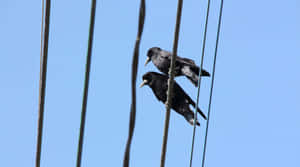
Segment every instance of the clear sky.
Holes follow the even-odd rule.
[[[299,167],[300,142],[300,80],[299,76],[300,66],[299,48],[300,38],[300,0],[279,1],[275,0],[227,1],[225,0],[214,91],[208,140],[206,166],[211,167],[263,167],[267,166],[278,167]],[[124,1],[98,0],[97,9],[86,128],[82,166],[121,166],[128,132],[130,101],[130,86],[131,62],[137,27],[139,0]],[[34,166],[35,158],[38,108],[38,93],[40,45],[41,1],[10,0],[0,2],[0,75],[2,79],[0,83],[0,133],[0,167]],[[75,166],[80,119],[90,8],[90,1],[52,0],[49,52],[42,157],[41,163],[42,167],[66,167]],[[137,88],[137,113],[136,126],[131,153],[131,166],[159,167],[165,112],[164,104],[157,101],[149,87]],[[165,0],[163,1],[147,1],[146,18],[144,31],[141,43],[138,78],[138,85],[141,81],[141,76],[148,71],[158,71],[151,63],[144,68],[147,50],[155,45],[167,50],[172,50],[177,1]],[[200,65],[201,48],[204,26],[205,10],[207,1],[184,1],[178,55],[193,59]],[[178,113],[172,112],[171,115],[166,166],[188,167],[193,129]],[[204,68],[212,72],[212,59],[215,41],[219,1],[212,1]],[[200,166],[203,146],[205,121],[200,119],[201,127],[197,129],[194,159],[194,166]],[[210,78],[204,78],[202,82],[200,102],[200,108],[207,113]],[[192,98],[196,100],[196,89],[185,77],[175,79]]]

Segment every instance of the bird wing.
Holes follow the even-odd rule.
[[[177,55],[176,59],[176,63],[180,63],[189,65],[194,66],[196,66],[195,62],[194,61],[194,60],[186,58],[183,58]],[[171,60],[171,57],[172,53],[164,50],[161,50],[160,52],[160,56],[168,59]]]
[[[190,103],[195,109],[196,105],[195,102],[190,98],[180,86],[176,83],[174,83],[174,87],[175,91],[177,89],[176,93],[182,92],[182,94],[181,94],[189,105]],[[208,119],[207,118],[203,112],[198,108],[197,109],[197,110],[204,119]]]
[[[167,97],[166,93],[168,88],[167,81],[168,77],[167,76],[157,75],[156,77],[156,81],[154,85],[150,88],[152,88],[154,93],[158,100],[163,102],[164,104],[166,101]]]
[[[162,57],[166,58],[171,59],[171,52],[165,51],[166,50],[161,50],[159,55]]]
[[[186,64],[192,66],[196,66],[195,62],[193,62],[195,61],[187,58],[184,58],[177,56],[176,60],[179,64],[180,63]]]

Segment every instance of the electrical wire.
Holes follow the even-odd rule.
[[[173,47],[171,60],[171,64],[169,70],[168,88],[167,93],[167,101],[165,105],[166,105],[166,112],[164,128],[163,141],[162,145],[161,158],[160,167],[164,167],[165,165],[165,160],[167,147],[168,133],[170,117],[170,111],[172,103],[172,92],[174,80],[174,74],[175,76],[174,70],[177,53],[178,43],[180,27],[182,10],[183,2],[183,0],[178,0],[177,11],[176,23],[174,35]]]
[[[42,140],[43,132],[44,109],[45,100],[46,80],[47,69],[48,49],[49,34],[50,16],[50,12],[51,2],[50,0],[46,0],[46,7],[44,7],[45,1],[44,3],[44,0],[42,2],[42,9],[41,38],[41,43],[40,64],[40,70],[39,91],[39,100],[38,115],[38,119],[37,140],[36,158],[36,162],[35,167],[40,167],[41,155]]]
[[[223,8],[223,0],[221,0],[220,8],[219,12],[220,10],[218,21],[218,25],[216,41],[215,48],[214,58],[213,67],[212,77],[210,93],[209,103],[208,110],[208,117],[206,126],[206,130],[204,144],[203,154],[202,161],[202,167],[204,167],[205,163],[206,151],[207,143],[208,131],[210,116],[211,110],[211,106],[213,91],[214,83],[215,73],[216,63],[218,48],[220,32],[222,18]]]
[[[135,126],[136,112],[136,81],[138,69],[136,68],[138,67],[139,53],[140,41],[141,39],[144,26],[145,16],[145,12],[146,8],[145,4],[145,0],[141,0],[140,3],[139,16],[138,31],[136,39],[135,45],[132,62],[131,84],[131,102],[132,100],[130,111],[129,131],[128,137],[125,150],[123,162],[123,167],[129,167],[130,155],[130,151],[134,130]]]
[[[89,32],[88,47],[86,61],[85,77],[84,84],[83,98],[82,105],[81,119],[80,126],[80,130],[78,144],[77,157],[76,166],[79,167],[81,166],[82,155],[82,151],[84,136],[85,124],[87,107],[88,95],[89,82],[90,70],[92,54],[93,39],[94,33],[95,16],[96,10],[96,0],[93,0],[91,4],[91,10],[90,19]]]
[[[193,131],[192,144],[191,148],[190,163],[190,167],[192,167],[193,156],[194,148],[195,136],[196,130],[197,112],[198,107],[199,103],[199,99],[201,82],[201,76],[203,65],[203,59],[204,59],[206,43],[207,35],[208,21],[210,9],[210,0],[208,0],[207,9],[207,11],[205,21],[205,26],[203,39],[202,44],[202,53],[200,62],[199,77],[198,84],[197,97],[195,109],[194,114],[194,122]]]

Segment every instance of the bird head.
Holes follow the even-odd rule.
[[[156,75],[155,72],[147,72],[147,73],[143,75],[142,80],[143,78],[143,82],[140,84],[140,88],[144,86],[145,85],[151,85],[153,82],[155,75]]]
[[[153,47],[149,49],[147,53],[147,59],[145,63],[145,66],[151,61],[151,57],[155,54],[159,53],[161,50],[161,48],[157,47]]]

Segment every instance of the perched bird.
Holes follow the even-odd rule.
[[[185,76],[196,86],[198,85],[199,75],[199,68],[192,59],[184,58],[177,56],[176,55],[175,68],[175,76],[180,76],[184,75]],[[151,60],[155,66],[162,72],[166,74],[168,74],[169,69],[171,62],[171,57],[172,53],[161,49],[162,48],[157,47],[153,47],[148,50],[147,57],[147,59],[145,63],[145,67]],[[210,74],[206,71],[202,69],[202,71],[201,69],[202,75],[200,76],[210,76]]]
[[[194,121],[194,114],[192,110],[190,109],[189,105],[191,105],[195,108],[195,103],[184,91],[174,80],[174,86],[172,92],[172,101],[171,108],[175,110],[176,112],[180,114],[192,125],[193,125]],[[168,86],[167,84],[168,76],[164,75],[154,72],[147,72],[147,73],[143,75],[143,81],[140,87],[144,87],[142,86],[147,85],[151,88],[155,95],[158,100],[163,102],[164,103],[166,102],[167,98],[167,90]],[[207,119],[203,112],[198,108],[197,109],[197,110],[201,115],[204,119]],[[200,124],[197,120],[197,123],[198,127]]]

